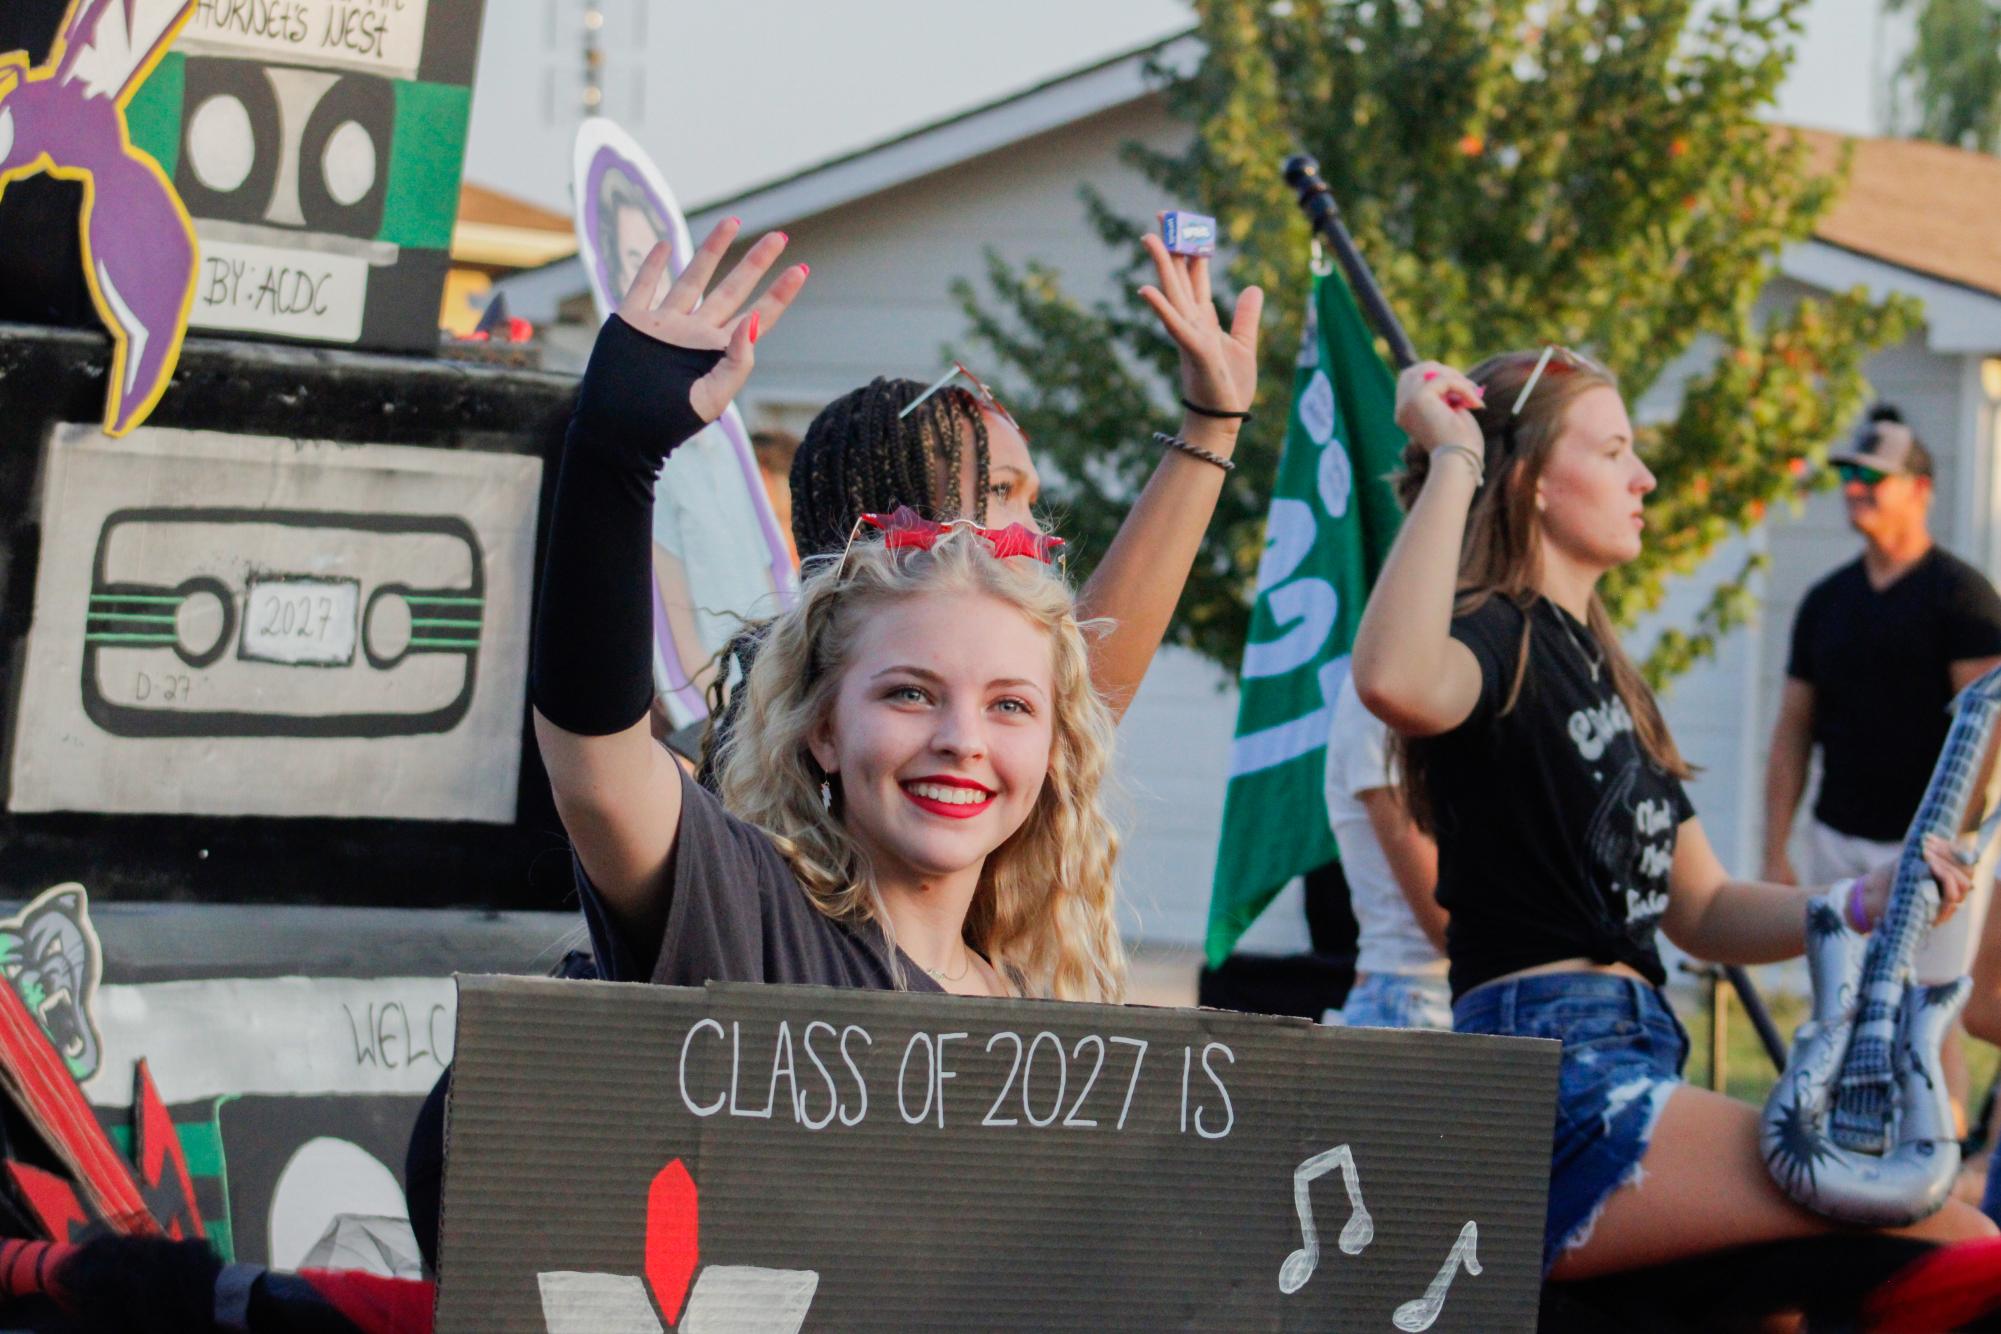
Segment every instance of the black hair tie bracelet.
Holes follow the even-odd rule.
[[[1181,436],[1156,431],[1153,438],[1157,444],[1175,449],[1208,463],[1227,473],[1234,471],[1236,466],[1233,460],[1191,443]]]
[[[1248,423],[1255,415],[1249,411],[1232,411],[1220,410],[1197,404],[1183,396],[1179,401],[1185,409],[1197,415],[1213,419],[1236,420]]]

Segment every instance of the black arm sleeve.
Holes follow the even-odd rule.
[[[535,708],[552,723],[576,735],[607,735],[624,730],[644,717],[652,701],[651,519],[656,476],[669,453],[706,426],[688,401],[691,386],[722,359],[722,352],[674,347],[639,332],[615,315],[602,326],[579,391],[560,462],[532,645],[531,695]]]

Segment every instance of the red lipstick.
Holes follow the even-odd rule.
[[[902,782],[899,786],[909,800],[926,812],[950,819],[969,819],[986,811],[993,803],[995,793],[981,784],[964,778],[948,775],[932,775]]]

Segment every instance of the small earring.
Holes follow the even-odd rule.
[[[824,811],[831,811],[833,796],[830,780],[823,779],[818,787]]]

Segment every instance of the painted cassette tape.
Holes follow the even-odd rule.
[[[82,701],[87,716],[107,732],[128,737],[393,737],[448,732],[466,716],[475,689],[486,602],[484,558],[473,528],[457,516],[346,513],[329,511],[165,507],[116,510],[106,518],[98,535],[83,626]]]
[[[337,0],[291,0],[282,8],[233,0],[203,0],[176,44],[134,96],[130,120],[133,143],[160,160],[194,221],[200,252],[190,325],[198,329],[399,350],[431,350],[456,216],[482,5],[479,0],[396,0],[395,5]]]

